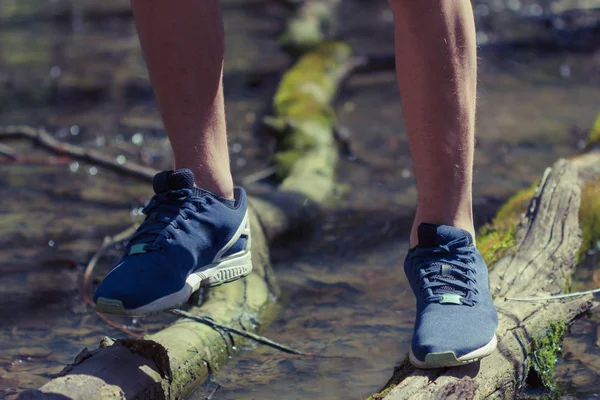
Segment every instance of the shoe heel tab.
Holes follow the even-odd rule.
[[[240,207],[247,208],[248,198],[246,191],[241,187],[237,186],[238,187],[234,187],[234,204],[232,208],[235,209],[239,209]]]

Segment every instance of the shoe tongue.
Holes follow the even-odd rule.
[[[153,179],[153,189],[157,194],[166,192],[170,190],[190,189],[194,189],[194,176],[191,170],[187,169],[179,169],[175,171],[164,171],[155,175]]]
[[[427,223],[421,223],[418,228],[418,243],[419,247],[425,247],[423,248],[445,245],[457,239],[467,238],[470,245],[473,243],[470,233],[461,229],[445,225],[439,225]]]

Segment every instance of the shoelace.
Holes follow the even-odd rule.
[[[180,229],[175,221],[178,215],[186,222],[189,218],[187,211],[194,213],[198,211],[196,205],[201,200],[192,198],[192,191],[188,189],[182,189],[180,190],[172,190],[167,192],[154,195],[150,202],[142,211],[147,217],[132,237],[129,243],[129,248],[135,244],[145,244],[144,251],[162,251],[163,247],[155,242],[159,237],[163,237],[170,241],[172,237],[167,228],[170,226],[176,229]]]
[[[471,284],[476,282],[473,276],[477,270],[468,264],[474,262],[474,249],[467,238],[458,238],[445,245],[429,248],[417,248],[415,256],[419,262],[425,261],[418,269],[421,288],[426,294],[424,302],[429,303],[442,301],[444,294],[460,294],[460,300],[462,304],[470,306],[476,305],[473,296],[479,293]]]

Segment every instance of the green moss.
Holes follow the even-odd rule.
[[[278,118],[270,116],[265,116],[262,120],[263,127],[267,129],[273,135],[277,137],[281,137],[290,131],[293,127],[290,126],[290,123],[282,118]]]
[[[269,126],[277,131],[276,135],[278,139],[278,151],[273,158],[276,166],[278,179],[283,179],[288,175],[292,167],[302,156],[312,149],[323,144],[329,145],[331,135],[322,136],[323,132],[331,132],[335,123],[335,112],[330,104],[335,96],[341,79],[345,73],[347,64],[351,54],[350,48],[345,44],[336,42],[322,44],[299,59],[295,66],[286,73],[281,81],[274,98],[274,116],[266,121]]]
[[[280,141],[280,146],[288,151],[299,150],[304,150],[309,149],[314,147],[317,143],[316,139],[312,136],[303,133],[302,129],[294,129],[288,134],[283,136]]]
[[[590,133],[588,137],[587,146],[589,148],[596,145],[600,144],[600,114],[599,114]]]
[[[557,386],[555,375],[555,366],[558,361],[558,357],[562,354],[562,342],[567,332],[567,328],[564,322],[561,321],[557,322],[552,322],[544,335],[533,339],[531,346],[531,350],[529,360],[530,373],[534,371],[545,389],[551,392],[556,392]]]
[[[507,251],[515,245],[515,232],[516,228],[512,228],[508,230],[504,231],[495,230],[493,227],[483,226],[479,233],[478,246],[488,266],[492,265],[505,255]]]
[[[539,181],[536,181],[528,188],[521,190],[507,201],[500,209],[497,214],[495,223],[503,227],[512,226],[519,223],[522,215],[526,211],[528,206],[536,191]]]
[[[577,254],[577,263],[581,262],[585,256],[586,252],[591,249],[597,249],[600,244],[600,178],[586,183],[583,185],[579,215],[580,227],[582,231],[582,245]]]
[[[303,152],[301,151],[291,150],[293,151],[281,151],[277,153],[273,156],[273,160],[275,164],[276,170],[276,174],[277,178],[281,180],[288,176],[289,172],[297,161],[302,157]]]
[[[312,135],[308,134],[305,130],[293,128],[283,135],[280,136],[278,146],[280,150],[274,154],[272,158],[275,165],[277,178],[282,180],[289,175],[289,173],[296,162],[300,160],[305,154],[317,145],[317,141]]]
[[[277,90],[274,101],[275,116],[284,117],[290,120],[303,120],[307,118],[315,118],[322,119],[326,122],[330,122],[333,117],[333,111],[330,104],[337,90],[338,80],[342,73],[341,69],[347,63],[351,53],[350,49],[346,44],[335,42],[321,44],[313,51],[308,53],[299,60],[296,65],[285,74]]]
[[[564,278],[565,280],[564,293],[571,293],[573,288],[573,279],[571,274],[567,274],[569,275],[563,273]]]
[[[529,187],[519,192],[512,197],[501,207],[496,216],[490,224],[486,224],[479,230],[477,242],[479,249],[489,267],[500,259],[511,248],[515,245],[515,235],[516,229],[532,198],[533,198],[538,183],[536,182]]]
[[[325,39],[323,32],[319,28],[319,21],[315,20],[308,23],[301,21],[295,21],[289,24],[289,30],[282,35],[278,42],[281,47],[289,53],[293,55],[310,49]]]
[[[367,400],[383,400],[391,391],[394,387],[395,386],[391,386],[378,393],[373,395],[366,399]]]
[[[294,55],[308,51],[321,43],[330,35],[335,13],[329,4],[330,0],[322,0],[320,1],[304,2],[301,11],[296,11],[296,16],[290,19],[286,31],[279,40],[279,45],[288,52]]]

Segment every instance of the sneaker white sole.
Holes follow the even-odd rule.
[[[184,287],[178,291],[158,299],[141,307],[133,309],[126,309],[120,300],[110,299],[101,297],[97,299],[95,307],[96,311],[103,313],[124,315],[129,316],[140,316],[159,312],[170,309],[177,308],[185,304],[193,293],[199,290],[200,286],[218,286],[222,284],[234,281],[247,276],[251,273],[252,269],[251,251],[247,250],[232,256],[215,263],[204,267],[200,271],[192,273],[186,280]]]
[[[457,358],[454,351],[441,352],[435,353],[430,353],[425,357],[425,361],[418,360],[411,349],[409,353],[409,357],[411,364],[417,368],[426,369],[443,368],[459,366],[471,363],[478,361],[494,352],[497,347],[497,338],[495,334],[491,341],[482,347],[471,352],[463,356]]]

